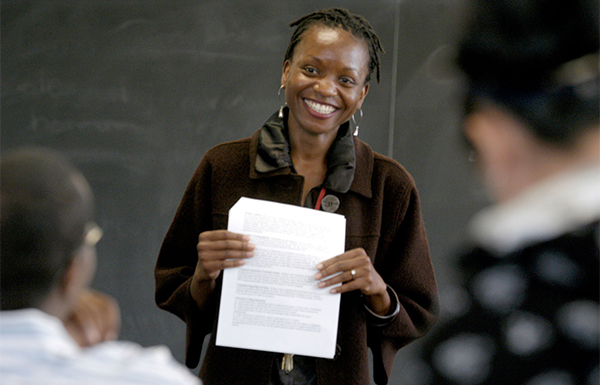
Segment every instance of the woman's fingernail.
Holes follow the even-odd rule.
[[[321,270],[323,268],[323,264],[321,263],[317,265],[316,268],[316,269]]]
[[[325,283],[324,282],[320,282],[318,285],[318,287],[322,288],[325,287]]]
[[[313,277],[317,280],[321,279],[322,275],[321,273],[318,273]]]

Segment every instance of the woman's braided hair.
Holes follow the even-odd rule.
[[[340,27],[356,36],[365,40],[369,48],[369,71],[366,78],[367,83],[370,79],[371,75],[375,69],[376,73],[377,82],[380,83],[380,67],[379,52],[384,53],[384,51],[379,38],[367,20],[361,16],[353,14],[346,10],[341,8],[332,8],[317,11],[304,16],[291,23],[289,27],[296,27],[285,54],[284,61],[291,60],[296,46],[301,41],[303,33],[313,25],[319,23],[329,27]]]

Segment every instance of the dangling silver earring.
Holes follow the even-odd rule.
[[[287,102],[284,102],[284,104],[282,104],[279,110],[278,116],[281,120],[282,119],[284,118],[284,114],[283,110],[284,108],[287,104]],[[285,85],[281,85],[279,90],[278,91],[278,99],[281,105],[281,90],[286,88],[283,86]],[[285,93],[284,94],[285,96]]]
[[[352,121],[354,124],[355,125],[355,129],[353,133],[354,136],[358,136],[359,132],[359,125],[361,124],[363,116],[363,113],[361,108],[358,109],[359,113],[359,122],[357,123],[353,114],[352,117]]]

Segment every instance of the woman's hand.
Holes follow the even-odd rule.
[[[89,347],[101,342],[111,340],[117,340],[120,328],[120,312],[118,304],[116,300],[110,296],[93,290],[87,290],[80,295],[72,312],[64,321],[65,327],[74,340],[82,347]]]
[[[191,283],[190,290],[192,297],[201,309],[215,286],[215,282],[223,269],[241,266],[245,263],[245,259],[253,256],[254,245],[250,243],[248,236],[223,230],[214,230],[200,233],[197,246],[198,256],[198,260]]]
[[[322,289],[339,283],[343,283],[340,287],[335,287],[330,290],[331,293],[343,293],[355,290],[360,290],[364,295],[367,302],[372,310],[378,314],[383,315],[387,314],[391,303],[386,284],[374,267],[369,257],[363,248],[355,248],[321,263],[316,268],[320,271],[315,275],[315,279],[322,280],[318,285]]]
[[[253,256],[254,245],[250,243],[248,236],[223,230],[215,230],[201,233],[199,236],[199,241],[197,245],[198,257],[198,261],[194,275],[194,279],[199,282],[216,280],[220,273],[223,269],[241,266],[245,263],[245,259]]]

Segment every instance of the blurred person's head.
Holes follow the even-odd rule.
[[[0,301],[2,310],[12,310],[28,308],[37,308],[62,319],[71,311],[80,293],[89,286],[95,272],[96,264],[95,242],[99,239],[99,230],[93,223],[93,196],[89,185],[83,175],[62,156],[49,150],[30,148],[23,148],[3,154],[0,172],[0,192],[1,204]]]
[[[496,201],[510,199],[528,187],[546,178],[576,167],[600,162],[599,89],[599,13],[598,0],[469,0],[467,7],[466,27],[460,40],[457,62],[466,78],[466,88],[464,132],[478,159],[486,185]]]

